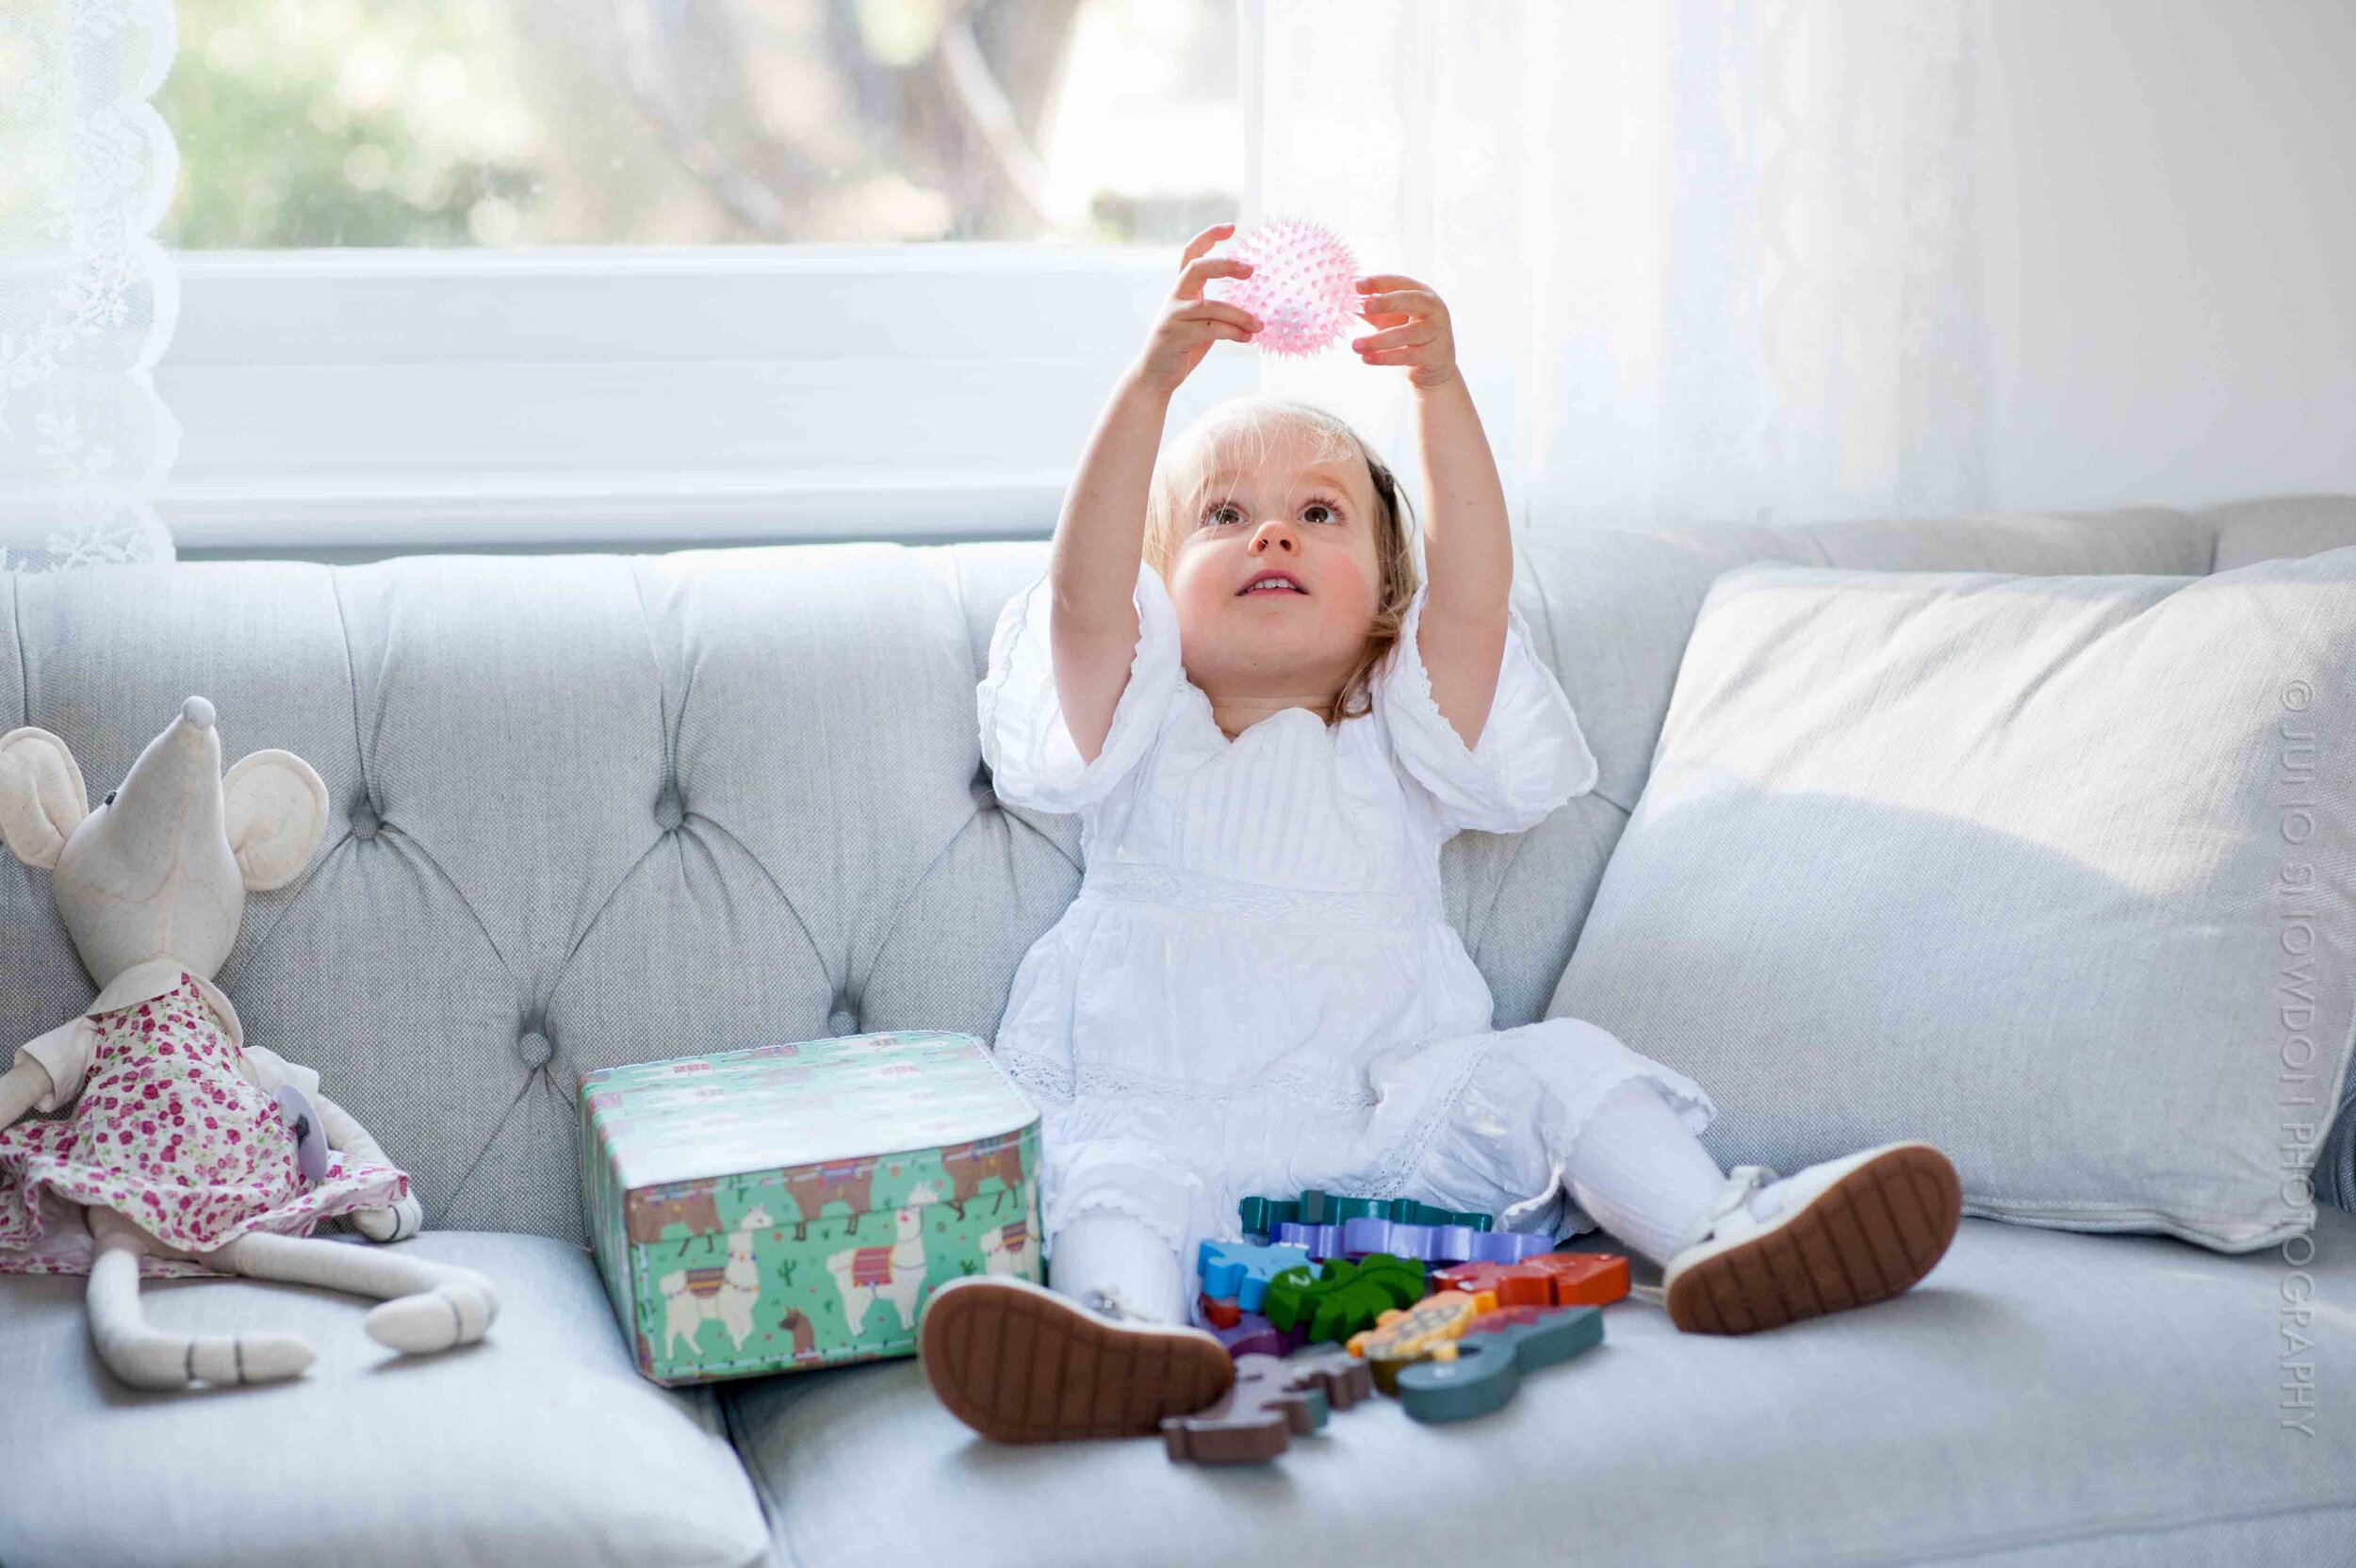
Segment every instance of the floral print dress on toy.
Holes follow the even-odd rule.
[[[88,1274],[93,1248],[78,1206],[114,1209],[169,1246],[205,1252],[254,1230],[301,1237],[332,1216],[389,1206],[408,1194],[408,1177],[396,1168],[330,1151],[324,1178],[307,1184],[299,1171],[296,1138],[273,1096],[283,1083],[315,1098],[319,1074],[258,1046],[245,1046],[235,1010],[214,985],[175,963],[157,961],[124,972],[83,1016],[19,1049],[47,1070],[56,1088],[35,1109],[73,1108],[65,1117],[25,1119],[0,1132],[0,1273]],[[142,1256],[142,1276],[212,1277],[218,1273],[191,1261]]]

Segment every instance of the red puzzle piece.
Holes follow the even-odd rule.
[[[1437,1287],[1472,1293],[1493,1292],[1499,1309],[1519,1306],[1542,1307],[1603,1306],[1626,1298],[1629,1289],[1628,1261],[1625,1255],[1589,1252],[1543,1253],[1510,1266],[1480,1262],[1436,1270],[1432,1278]]]

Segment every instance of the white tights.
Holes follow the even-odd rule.
[[[1614,1086],[1589,1118],[1563,1165],[1563,1183],[1575,1201],[1612,1235],[1654,1262],[1665,1264],[1683,1235],[1723,1188],[1726,1176],[1655,1086],[1644,1079],[1629,1079]],[[1184,1292],[1187,1271],[1164,1240],[1140,1219],[1114,1209],[1096,1209],[1078,1216],[1051,1239],[1049,1287],[1085,1303],[1093,1289],[1114,1290],[1133,1311],[1167,1323],[1189,1321]]]
[[[1650,1081],[1631,1078],[1615,1086],[1604,1098],[1580,1133],[1564,1165],[1563,1184],[1578,1205],[1615,1237],[1657,1264],[1665,1264],[1688,1228],[1700,1217],[1726,1184],[1726,1176]]]
[[[1133,1311],[1161,1322],[1184,1323],[1189,1320],[1184,1295],[1186,1274],[1177,1256],[1157,1233],[1135,1216],[1112,1209],[1089,1209],[1072,1219],[1051,1241],[1048,1287],[1086,1304],[1092,1290],[1112,1290]]]

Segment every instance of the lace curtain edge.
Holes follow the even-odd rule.
[[[16,177],[0,183],[0,570],[31,571],[175,559],[172,541],[155,506],[155,494],[177,457],[181,428],[156,389],[153,372],[177,328],[179,280],[172,256],[153,237],[176,186],[180,156],[172,130],[149,100],[167,76],[178,44],[173,0],[33,0],[0,16],[0,158]]]

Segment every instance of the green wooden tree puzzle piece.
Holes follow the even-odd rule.
[[[1426,1294],[1425,1268],[1420,1262],[1375,1252],[1355,1263],[1346,1259],[1328,1260],[1315,1276],[1306,1266],[1284,1270],[1270,1279],[1264,1306],[1274,1328],[1286,1332],[1305,1324],[1306,1336],[1311,1342],[1340,1341],[1373,1325],[1381,1312],[1411,1305]]]

